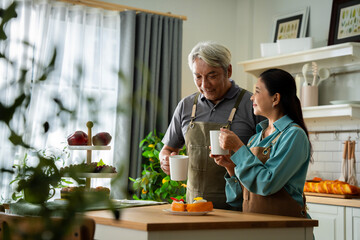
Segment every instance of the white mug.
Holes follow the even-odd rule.
[[[229,150],[226,150],[220,147],[219,138],[220,132],[222,131],[218,130],[212,130],[210,131],[210,135],[211,153],[213,155],[229,155]]]
[[[188,168],[189,157],[184,155],[172,155],[174,156],[169,156],[170,172],[170,176],[171,180],[176,181],[182,181],[187,180]]]

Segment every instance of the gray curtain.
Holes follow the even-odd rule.
[[[120,69],[123,74],[125,80],[130,80],[131,84],[125,85],[119,91],[118,103],[125,103],[130,109],[123,109],[127,114],[119,114],[115,141],[115,159],[129,159],[129,165],[124,168],[124,178],[132,177],[135,178],[141,176],[142,166],[142,161],[141,150],[139,147],[140,142],[150,131],[165,132],[171,119],[174,110],[181,97],[181,80],[182,36],[182,20],[180,19],[145,13],[136,13],[131,11],[121,12],[121,64]],[[124,135],[130,140],[123,143]],[[124,126],[131,126],[125,129]]]

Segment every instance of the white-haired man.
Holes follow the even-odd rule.
[[[236,133],[242,141],[246,143],[251,136],[255,133],[255,126],[261,120],[254,116],[253,111],[252,102],[250,101],[251,93],[241,88],[230,78],[232,74],[231,57],[230,51],[225,47],[219,44],[212,42],[199,42],[192,50],[188,57],[189,66],[193,74],[195,83],[197,87],[198,92],[186,97],[180,101],[175,111],[170,124],[162,141],[165,144],[160,153],[160,161],[162,170],[169,175],[169,156],[177,154],[184,144],[186,145],[189,162],[187,188],[187,202],[192,202],[195,197],[201,197],[213,202],[215,208],[229,209],[229,205],[226,204],[225,187],[225,181],[224,177],[226,170],[217,165],[211,157],[209,147],[209,131],[226,127]],[[236,112],[232,113],[234,108]],[[231,156],[222,156],[228,158]]]

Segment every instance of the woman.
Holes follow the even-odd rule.
[[[256,84],[256,90],[250,99],[253,101],[254,114],[263,116],[268,119],[259,123],[256,129],[257,133],[252,137],[246,146],[231,130],[221,129],[221,133],[219,138],[221,147],[236,152],[231,156],[221,156],[211,155],[217,164],[226,168],[227,172],[225,176],[227,202],[234,207],[242,207],[243,212],[250,212],[298,217],[309,217],[306,213],[303,191],[306,175],[311,156],[310,152],[311,148],[308,136],[308,132],[303,119],[300,102],[296,95],[296,86],[294,78],[287,72],[279,69],[271,69],[262,73]]]

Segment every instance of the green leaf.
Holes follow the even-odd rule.
[[[168,194],[169,193],[165,192],[161,194],[162,199],[166,199],[168,195]]]
[[[171,179],[170,184],[171,186],[178,187],[179,185],[180,184],[176,181],[172,181]]]
[[[138,200],[140,200],[135,193],[133,196],[133,199]]]
[[[153,153],[156,158],[159,159],[159,155],[160,151],[159,151],[155,149],[154,149]]]
[[[153,153],[150,151],[146,151],[142,153],[142,157],[143,156],[147,158],[149,158],[153,156]]]
[[[16,2],[14,1],[8,8],[2,11],[1,12],[0,18],[2,19],[0,26],[0,40],[6,40],[7,38],[6,34],[5,34],[4,30],[3,30],[6,23],[13,18],[17,17],[16,8]]]
[[[163,147],[165,145],[161,142],[160,142],[156,144],[156,148],[159,152]]]
[[[29,148],[31,147],[27,144],[23,142],[22,136],[21,136],[17,134],[13,131],[11,129],[11,134],[8,139],[9,139],[11,143],[15,145],[19,145],[25,147],[25,148]]]
[[[146,139],[148,139],[152,137],[153,132],[150,132],[146,137]]]
[[[160,189],[161,192],[164,192],[168,190],[168,186],[169,186],[168,182],[164,184],[163,184]]]
[[[97,166],[104,166],[105,164],[101,158],[100,160],[97,164]]]
[[[144,139],[140,142],[139,147],[139,148],[143,148],[142,147],[146,141],[146,139]]]
[[[133,188],[134,190],[138,190],[140,185],[138,182],[134,182],[133,184]]]
[[[72,184],[74,182],[70,181],[67,180],[63,179],[62,179],[61,181],[67,184]]]

